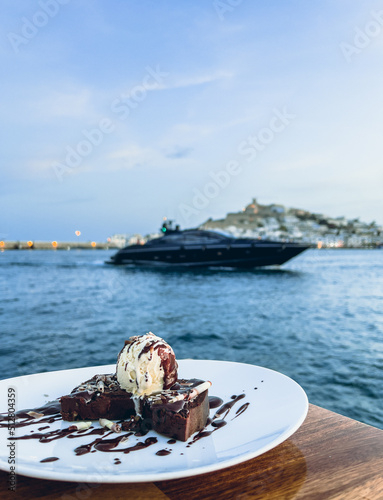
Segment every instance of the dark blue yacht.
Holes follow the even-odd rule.
[[[216,230],[187,229],[182,231],[177,225],[174,229],[170,220],[164,223],[161,229],[163,236],[147,241],[144,245],[136,244],[128,246],[118,251],[107,263],[117,265],[135,265],[177,267],[187,268],[194,267],[224,267],[249,268],[278,265],[282,264],[309,248],[309,245],[290,242],[282,242],[245,238],[236,238]]]

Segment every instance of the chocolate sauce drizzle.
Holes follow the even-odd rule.
[[[205,427],[205,428],[200,431],[188,442],[187,447],[199,440],[205,437],[209,436],[214,432],[228,424],[225,419],[233,407],[237,402],[246,397],[245,393],[238,395],[232,395],[231,400],[223,404],[223,399],[213,396],[209,397],[210,408],[214,408],[221,405],[212,418],[209,418]],[[245,403],[237,410],[235,415],[232,420],[243,413],[248,407],[250,403]],[[212,430],[207,430],[207,428],[210,424],[213,428]],[[221,402],[217,404],[218,400]],[[212,400],[212,404],[210,403]]]
[[[20,410],[15,413],[16,419],[24,419],[18,422],[12,424],[16,428],[27,426],[32,424],[51,423],[62,418],[60,412],[60,403],[58,399],[53,401],[49,402],[42,406],[37,408]],[[8,427],[8,414],[0,414],[0,422],[7,422],[5,423],[0,423],[0,428]],[[36,418],[28,413],[33,412],[36,414],[41,414],[46,418]]]
[[[138,423],[133,420],[122,423],[124,434],[109,439],[105,439],[115,433],[105,428],[94,428],[79,430],[72,424],[67,428],[52,430],[44,433],[40,432],[51,427],[47,425],[38,427],[38,432],[31,431],[30,434],[12,437],[12,440],[24,440],[35,439],[42,443],[48,443],[61,438],[74,439],[89,436],[100,436],[90,442],[81,445],[74,449],[75,456],[80,456],[88,453],[101,452],[115,452],[126,454],[146,448],[158,442],[157,437],[149,437],[131,446],[123,448],[117,448],[120,443],[124,443],[133,435],[137,437],[145,435],[147,431],[143,432]],[[209,396],[209,405],[210,409],[218,408],[213,417],[208,419],[205,428],[200,431],[187,443],[187,447],[199,440],[210,435],[227,424],[226,418],[236,403],[245,398],[245,394],[231,396],[230,401],[224,403],[221,398],[214,396]],[[21,410],[16,413],[16,419],[20,420],[14,424],[16,428],[45,423],[50,424],[62,419],[60,412],[60,400],[55,400],[38,408]],[[250,403],[246,402],[238,408],[232,421],[246,411]],[[9,419],[7,414],[0,414],[0,428],[8,427]],[[172,449],[161,449],[156,452],[156,456],[166,456],[172,453]],[[39,462],[44,463],[56,461],[59,457],[47,457]],[[176,444],[176,439],[168,439],[167,444]],[[189,381],[193,385],[201,381],[194,379]],[[115,465],[122,463],[119,459],[115,458]],[[212,430],[206,429],[211,424]],[[36,414],[42,414],[39,419]]]
[[[121,443],[128,440],[129,436],[134,435],[142,435],[142,431],[137,428],[135,432],[130,431],[112,439],[104,439],[115,433],[105,428],[89,428],[92,430],[78,430],[73,424],[66,428],[53,430],[44,433],[31,431],[31,433],[21,436],[14,436],[11,440],[26,440],[35,439],[42,443],[48,443],[61,438],[80,438],[92,435],[98,435],[99,437],[89,443],[78,446],[73,452],[78,456],[97,451],[104,452],[120,452],[125,454],[146,448],[158,442],[157,437],[149,437],[142,442],[140,441],[134,445],[126,448],[114,449]],[[16,417],[22,418],[21,422],[17,422],[15,426],[20,427],[47,422],[52,423],[57,420],[62,420],[61,416],[59,412],[60,408],[59,401],[54,402],[32,410],[23,410],[16,413]],[[49,457],[40,461],[43,463],[54,461],[60,459],[57,457]],[[27,413],[32,411],[36,414],[42,414],[42,417],[38,418],[32,416]],[[9,422],[4,413],[1,417],[2,421]],[[39,431],[49,428],[49,426],[38,427]],[[1,427],[7,427],[9,424],[0,424]]]
[[[65,437],[71,433],[76,432],[76,428],[71,430],[68,426],[68,428],[60,429],[55,430],[44,433],[33,433],[22,436],[17,436],[8,439],[17,440],[21,440],[38,439],[42,443],[47,443]]]
[[[85,437],[83,436],[96,435],[104,435],[107,431],[107,429],[105,428],[94,428],[96,429],[89,428],[93,430],[91,430],[88,432],[85,430],[78,431],[76,434],[71,434],[67,436],[67,437],[71,439]]]
[[[245,411],[246,411],[250,403],[249,402],[244,404],[236,411],[236,415],[234,416],[232,420],[233,420],[239,416]]]
[[[213,420],[221,416],[224,418],[226,417],[232,408],[239,400],[240,400],[247,396],[244,394],[242,394],[238,396],[235,395],[231,397],[231,401],[228,402],[223,404],[216,412],[213,418]]]
[[[210,409],[214,409],[217,408],[223,404],[223,400],[220,398],[216,396],[209,396],[209,407]]]

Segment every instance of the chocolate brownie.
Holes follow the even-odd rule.
[[[60,397],[62,419],[67,421],[84,420],[93,420],[101,418],[116,419],[126,419],[136,414],[135,404],[131,394],[120,388],[115,375],[110,374],[106,375],[96,375],[91,379],[81,384],[72,390],[71,394]]]
[[[208,391],[205,382],[197,379],[179,379],[171,388],[150,396],[138,397],[121,389],[114,374],[109,375],[96,375],[91,379],[81,384],[69,394],[60,398],[62,419],[71,421],[76,420],[92,420],[102,418],[113,420],[126,420],[133,416],[138,415],[145,430],[152,429],[159,433],[185,442],[193,433],[205,427],[209,412]]]
[[[173,403],[167,401],[166,398],[162,401],[153,401],[149,397],[146,403],[144,410],[144,417],[146,413],[151,420],[153,429],[157,432],[185,442],[191,435],[205,427],[209,414],[209,406],[208,391],[206,390],[189,401],[185,400],[177,401]],[[184,382],[188,383],[192,381],[179,380],[178,383],[182,386]]]

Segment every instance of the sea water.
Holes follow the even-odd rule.
[[[0,379],[38,372],[114,363],[118,352],[127,337],[152,331],[173,345],[177,358],[214,359],[235,361],[259,365],[279,371],[294,379],[303,387],[312,403],[383,429],[383,250],[317,250],[312,248],[279,268],[251,270],[217,269],[175,270],[115,267],[103,263],[115,252],[98,250],[42,251],[5,251],[0,253],[0,316],[1,322]]]

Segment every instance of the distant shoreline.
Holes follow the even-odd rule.
[[[100,250],[117,249],[118,247],[112,243],[108,242],[107,243],[91,241],[87,242],[70,242],[48,241],[0,241],[0,250],[59,250],[84,249]]]

